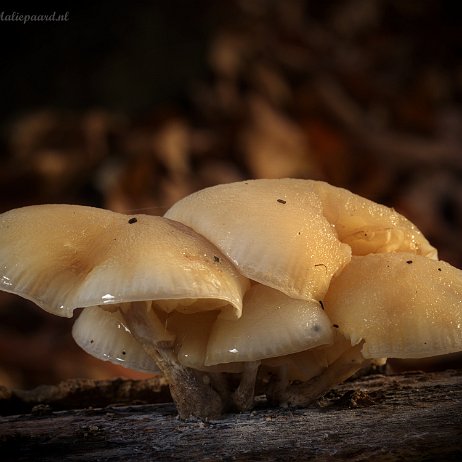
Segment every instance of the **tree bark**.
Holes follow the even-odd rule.
[[[173,403],[151,404],[112,405],[102,408],[56,411],[50,396],[35,407],[33,413],[0,417],[0,460],[80,461],[109,460],[172,461],[176,460],[205,461],[250,461],[347,460],[352,461],[433,460],[450,461],[462,460],[462,370],[433,373],[411,373],[390,376],[370,375],[342,384],[311,407],[302,409],[270,409],[263,400],[254,411],[227,415],[221,419],[208,422],[179,420]],[[165,393],[165,389],[159,388],[155,393]]]

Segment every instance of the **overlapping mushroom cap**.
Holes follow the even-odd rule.
[[[419,358],[445,354],[462,350],[462,271],[444,262],[409,253],[386,253],[355,257],[339,276],[333,280],[324,302],[326,312],[337,329],[350,339],[353,345],[363,341],[362,355],[366,358],[392,357],[397,358]]]
[[[174,205],[164,216],[185,223],[218,247],[237,267],[242,274],[249,278],[276,289],[294,298],[320,300],[327,290],[331,277],[351,259],[350,247],[338,241],[335,230],[322,214],[322,206],[317,195],[305,187],[304,183],[288,183],[284,181],[256,180],[246,182],[221,185],[202,190],[185,198]]]
[[[323,298],[332,277],[350,262],[351,254],[358,255],[373,252],[408,251],[433,257],[437,252],[414,225],[394,210],[323,182],[292,179],[272,180],[253,180],[216,186],[199,191],[177,202],[165,215],[189,226],[205,237],[229,257],[246,277],[279,290],[292,297],[319,300]]]
[[[210,365],[239,361],[252,361],[285,355],[309,349],[332,342],[333,334],[331,328],[331,323],[318,302],[290,298],[283,293],[257,283],[247,293],[244,300],[244,308],[242,317],[238,320],[232,320],[218,319],[212,328],[207,348],[205,364]]]
[[[194,304],[197,299],[207,299],[206,309],[223,308],[225,316],[239,317],[242,309],[242,298],[248,283],[213,245],[186,226],[164,218],[144,215],[129,216],[95,208],[65,205],[42,205],[12,210],[0,216],[0,287],[5,291],[15,293],[31,300],[53,314],[70,317],[74,308],[144,300],[181,300],[182,310],[193,311],[203,309]]]
[[[144,313],[149,322],[141,336],[152,337],[152,341],[175,341],[178,355],[185,365],[199,368],[215,364],[256,360],[270,356],[287,354],[331,342],[330,322],[316,301],[298,301],[265,286],[254,287],[247,298],[247,313],[239,323],[231,323],[231,330],[225,328],[228,321],[241,316],[243,295],[249,285],[222,253],[206,240],[184,225],[165,218],[138,215],[133,217],[88,207],[61,205],[23,207],[3,214],[0,221],[0,256],[2,288],[30,299],[54,314],[70,316],[76,307],[86,307],[73,329],[74,337],[81,347],[97,357],[143,370],[151,364],[139,343],[134,339],[123,314],[128,309]],[[188,313],[197,314],[191,318]]]
[[[318,302],[290,298],[281,292],[260,284],[255,284],[245,293],[242,316],[238,319],[224,319],[214,311],[191,314],[172,312],[165,319],[164,325],[167,330],[176,334],[176,348],[179,362],[185,366],[201,370],[223,370],[231,372],[239,372],[242,368],[241,363],[261,360],[267,358],[290,354],[332,343],[333,339],[333,332],[330,321]],[[217,369],[218,365],[228,365]]]
[[[304,182],[306,188],[313,191],[317,194],[322,205],[323,214],[335,228],[340,241],[350,245],[353,255],[366,255],[370,253],[411,252],[434,259],[437,259],[437,251],[428,241],[414,224],[393,209],[377,203],[355,194],[343,188],[336,187],[324,182],[305,180],[287,180],[289,184],[293,181],[298,182]]]
[[[140,343],[134,338],[122,315],[119,310],[111,311],[94,306],[85,308],[74,323],[72,331],[73,337],[78,345],[88,353],[104,361],[108,361],[128,368],[146,372],[153,372],[158,371],[158,367],[154,359],[147,354]]]

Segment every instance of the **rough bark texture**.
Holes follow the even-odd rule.
[[[406,460],[462,460],[462,370],[436,373],[412,373],[391,376],[371,375],[341,385],[316,404],[306,409],[270,409],[262,402],[255,411],[238,414],[229,414],[222,419],[209,422],[179,420],[173,404],[114,405],[104,408],[79,410],[55,411],[52,400],[27,415],[12,415],[0,418],[0,444],[3,461],[39,460],[43,461],[64,459],[71,461],[139,460],[268,461],[324,460],[375,461]]]

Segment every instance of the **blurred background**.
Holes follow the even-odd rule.
[[[54,7],[1,7],[5,15],[15,12],[31,14],[69,13],[65,22],[36,22],[0,21],[1,92],[0,117],[0,212],[26,205],[45,203],[74,203],[108,208],[116,211],[161,214],[177,200],[199,188],[249,178],[299,177],[324,180],[395,208],[416,223],[447,262],[462,268],[462,18],[457,2],[434,0],[347,0],[339,1],[267,0],[233,0],[218,2],[211,0],[164,0],[121,4],[102,1],[78,8],[61,2]],[[10,387],[29,388],[74,377],[140,377],[144,376],[92,358],[79,350],[70,336],[72,320],[53,317],[15,296],[0,291],[0,384]]]

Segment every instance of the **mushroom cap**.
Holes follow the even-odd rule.
[[[165,327],[176,336],[175,343],[175,350],[179,363],[186,367],[211,372],[222,372],[237,373],[242,372],[242,363],[238,363],[220,364],[212,366],[206,366],[205,361],[210,332],[218,316],[218,311],[209,311],[200,313],[186,314],[176,311],[168,315],[165,321]]]
[[[168,315],[164,322],[165,327],[176,336],[175,349],[179,362],[185,366],[201,370],[233,372],[241,372],[243,362],[260,360],[266,358],[287,355],[304,350],[331,343],[333,339],[333,331],[331,323],[318,302],[290,298],[277,290],[255,283],[247,292],[244,298],[242,316],[238,319],[225,319],[215,311],[191,314],[184,314],[177,311]]]
[[[321,300],[327,290],[330,280],[351,258],[350,248],[338,240],[335,229],[324,216],[319,196],[308,187],[310,183],[302,180],[252,180],[243,182],[220,185],[199,191],[179,201],[168,210],[164,216],[185,223],[218,247],[237,267],[243,275],[295,298],[310,300]]]
[[[17,294],[32,301],[53,314],[71,317],[74,308],[146,300],[169,300],[190,299],[191,311],[204,309],[194,301],[202,298],[216,301],[204,305],[206,309],[221,307],[225,316],[239,317],[242,309],[242,298],[248,284],[223,254],[204,238],[182,224],[160,217],[144,215],[129,216],[105,210],[90,207],[66,205],[39,205],[12,210],[0,215],[0,289]]]
[[[353,257],[350,263],[332,282],[324,301],[325,310],[335,327],[355,344],[364,340],[362,353],[365,358],[391,357],[396,358],[417,358],[440,355],[462,350],[462,271],[444,262],[431,259],[410,253],[388,253]]]
[[[204,363],[208,339],[211,327],[217,318],[217,311],[210,311],[191,315],[181,313],[176,311],[169,315],[165,321],[165,325],[168,330],[174,333],[176,338],[175,345],[175,349],[177,356],[179,362],[186,367],[189,367],[200,370],[204,368]]]
[[[236,320],[229,320],[218,318],[212,326],[207,346],[205,365],[213,365],[223,363],[253,361],[291,354],[333,342],[333,334],[330,321],[317,301],[309,301],[291,298],[281,292],[260,284],[255,284],[247,292],[244,299],[242,317]]]
[[[315,192],[319,197],[322,204],[323,214],[331,224],[335,226],[340,241],[350,245],[353,255],[366,255],[370,253],[410,252],[436,259],[437,251],[428,241],[414,224],[392,208],[379,204],[353,193],[343,188],[333,186],[325,182],[306,180],[287,180],[291,181],[306,181],[306,187]]]
[[[219,185],[199,191],[179,201],[168,210],[165,216],[186,224],[215,244],[222,252],[228,256],[245,276],[281,291],[292,297],[308,299],[322,299],[332,277],[348,263],[351,254],[359,255],[397,251],[402,252],[411,252],[433,258],[437,255],[436,249],[432,247],[415,225],[394,210],[327,183],[318,181],[294,179],[262,179]]]
[[[158,372],[159,370],[155,362],[132,335],[121,314],[118,310],[112,311],[108,311],[99,307],[88,307],[83,309],[81,313],[73,324],[72,335],[78,345],[88,353],[102,360],[111,362],[128,368],[146,372]]]

